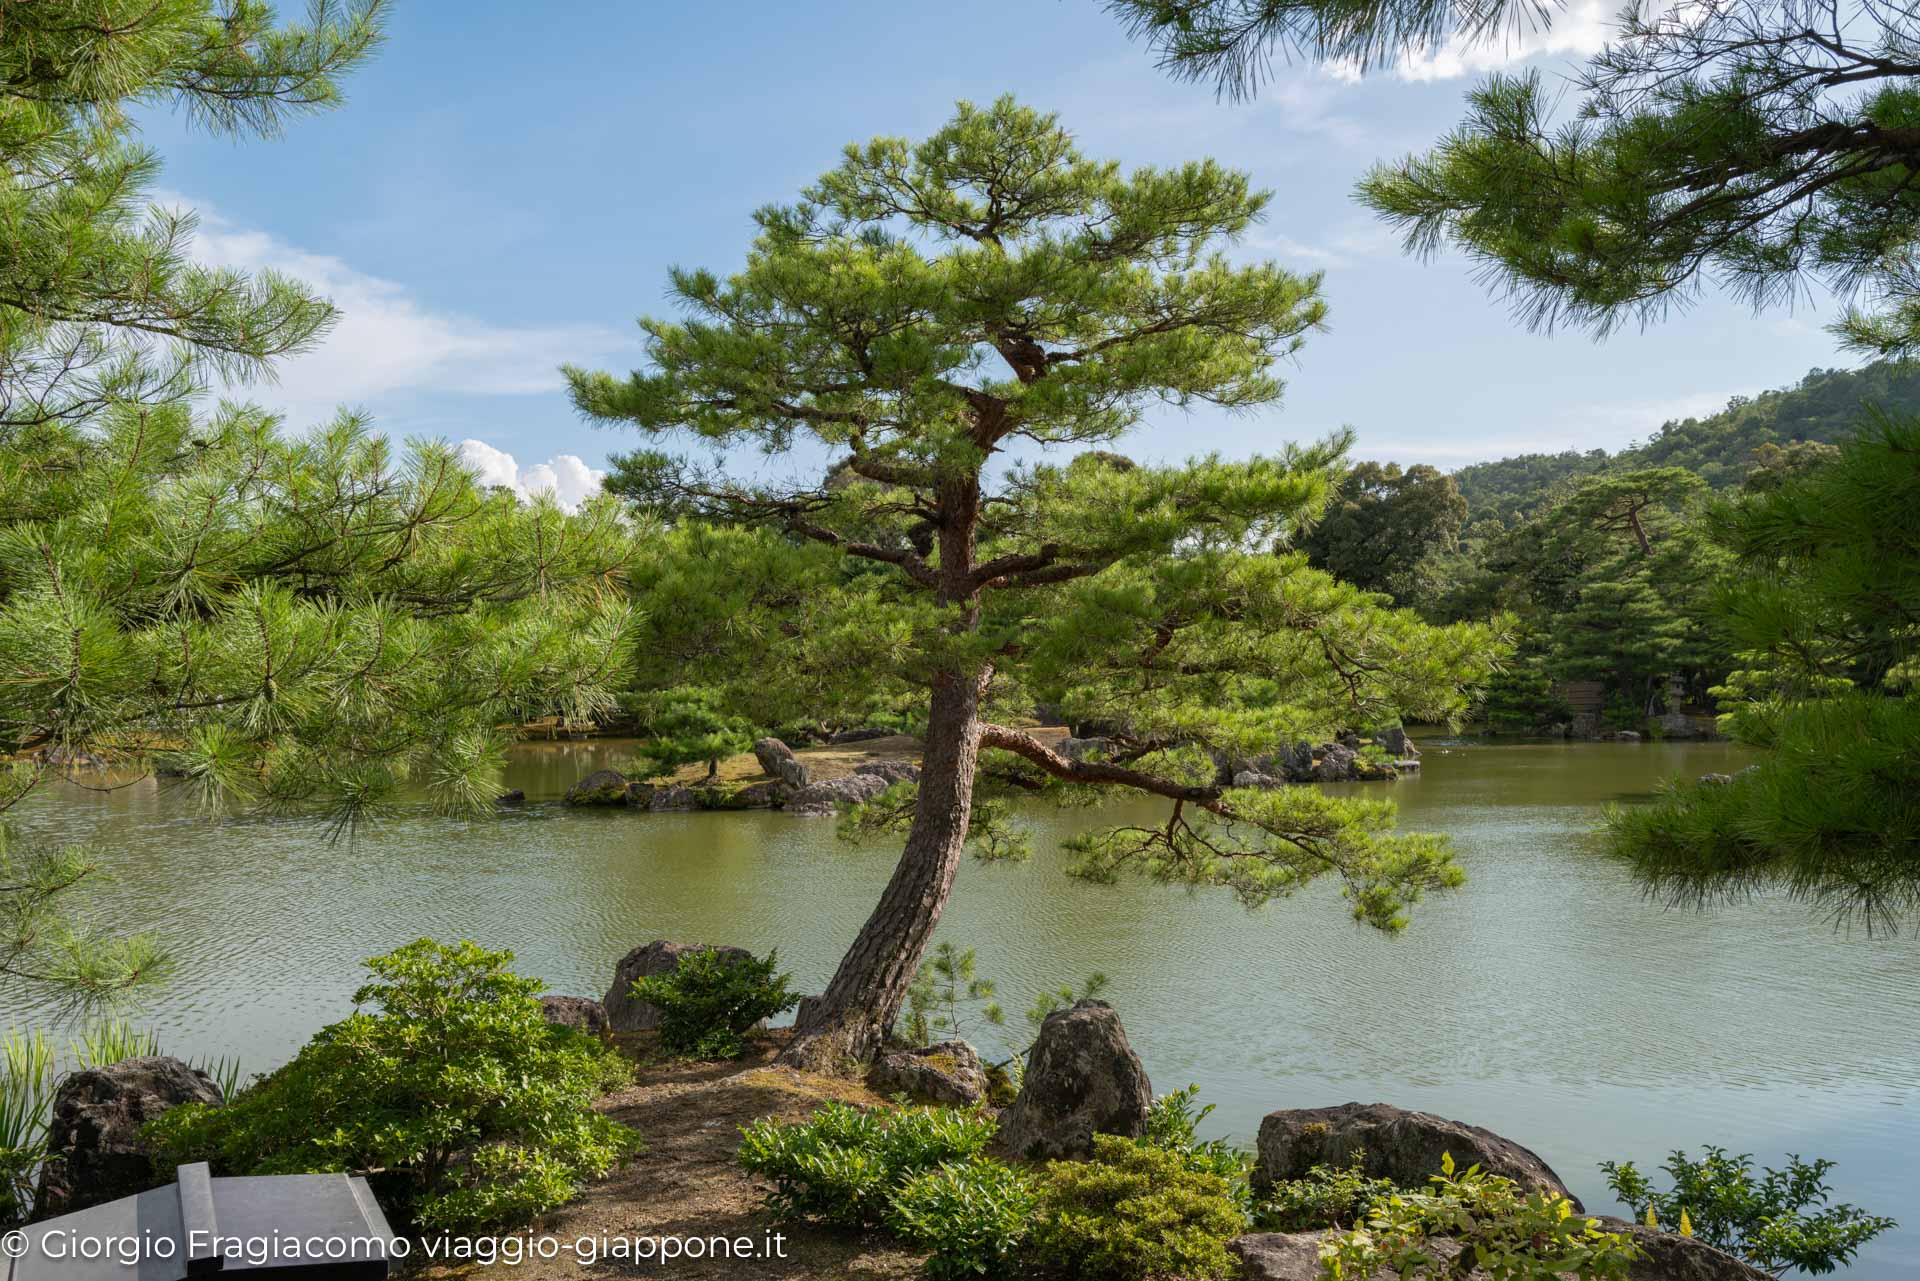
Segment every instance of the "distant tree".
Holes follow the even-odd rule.
[[[1717,612],[1750,664],[1751,700],[1731,706],[1722,721],[1739,739],[1769,749],[1754,768],[1725,783],[1683,784],[1652,806],[1618,810],[1609,820],[1613,846],[1648,884],[1674,900],[1694,902],[1741,895],[1771,884],[1875,928],[1896,926],[1920,910],[1920,691],[1916,691],[1916,645],[1920,643],[1920,424],[1884,418],[1827,464],[1789,475],[1773,488],[1741,495],[1716,511],[1716,523],[1744,572],[1727,576],[1717,596]]]
[[[906,848],[884,894],[821,996],[801,1005],[788,1060],[815,1064],[871,1055],[896,1019],[948,897],[965,846],[993,854],[1014,848],[1003,825],[974,821],[995,790],[1058,794],[1062,785],[1128,788],[1173,802],[1168,823],[1096,834],[1079,844],[1078,874],[1102,881],[1134,867],[1164,882],[1227,886],[1256,903],[1329,874],[1345,882],[1360,920],[1395,929],[1412,898],[1460,879],[1436,838],[1387,834],[1388,806],[1297,789],[1243,792],[1224,785],[1207,747],[1244,755],[1314,727],[1456,713],[1499,647],[1488,627],[1431,628],[1289,558],[1260,553],[1325,506],[1345,442],[1234,463],[1208,458],[1177,468],[1135,466],[1107,455],[1001,471],[994,457],[1012,446],[1097,447],[1121,437],[1151,401],[1254,407],[1278,398],[1271,365],[1323,319],[1317,278],[1230,261],[1220,250],[1259,217],[1267,197],[1212,161],[1131,173],[1082,157],[1057,121],[1005,99],[984,110],[968,105],[924,143],[884,138],[853,148],[794,205],[762,209],[746,267],[731,277],[677,270],[672,285],[690,320],[644,320],[651,366],[626,378],[569,369],[574,403],[593,420],[780,450],[804,434],[832,456],[828,482],[759,488],[662,463],[652,483],[723,523],[759,523],[869,567],[834,590],[861,601],[831,643],[845,668],[920,690],[926,712],[923,778],[905,803],[896,789],[867,818],[906,830]],[[1075,717],[1121,722],[1113,757],[1068,756],[1014,724],[1044,687]]]
[[[1408,605],[1425,594],[1422,573],[1434,557],[1452,550],[1468,509],[1452,479],[1431,466],[1417,465],[1404,470],[1394,463],[1360,462],[1345,474],[1328,509],[1298,543],[1314,566],[1354,585],[1393,596],[1397,604]]]
[[[669,775],[685,764],[706,763],[708,779],[715,777],[720,760],[748,751],[754,741],[752,722],[724,711],[715,691],[693,688],[677,690],[661,697],[645,721],[644,730],[649,737],[639,756],[650,776]]]
[[[1561,518],[1603,533],[1630,532],[1642,556],[1652,556],[1653,546],[1649,531],[1654,509],[1670,508],[1705,488],[1698,477],[1680,468],[1656,468],[1606,475],[1581,483],[1560,509]]]
[[[1793,474],[1835,460],[1841,452],[1837,446],[1811,441],[1796,441],[1784,447],[1769,443],[1761,445],[1753,451],[1752,460],[1741,486],[1743,490],[1751,492],[1776,488]]]

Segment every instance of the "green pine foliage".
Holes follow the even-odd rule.
[[[8,89],[0,137],[0,444],[20,430],[78,424],[115,405],[175,403],[214,376],[239,381],[264,374],[272,360],[310,348],[332,322],[336,312],[324,299],[284,277],[202,268],[190,258],[194,216],[150,207],[146,199],[159,171],[158,156],[136,140],[135,116],[168,109],[212,133],[236,137],[276,135],[295,116],[333,107],[341,100],[340,79],[379,44],[385,0],[315,0],[305,24],[280,25],[272,6],[257,0],[46,0],[9,6],[0,27],[0,80]]]
[[[1920,695],[1914,688],[1916,619],[1920,617],[1920,422],[1890,419],[1843,446],[1837,461],[1792,475],[1771,487],[1742,494],[1716,510],[1715,522],[1742,566],[1717,595],[1716,608],[1747,666],[1741,686],[1750,700],[1732,705],[1723,720],[1737,737],[1767,749],[1754,768],[1729,781],[1680,785],[1654,806],[1620,809],[1609,816],[1611,844],[1645,883],[1672,900],[1697,902],[1777,887],[1877,929],[1911,920],[1920,899]]]
[[[745,1053],[744,1035],[768,1018],[795,1008],[801,998],[787,990],[791,975],[779,971],[777,950],[764,958],[733,956],[711,948],[683,955],[673,972],[637,979],[631,986],[631,997],[660,1009],[658,1033],[661,1046],[669,1051],[701,1059],[734,1059]]]
[[[446,445],[420,442],[401,453],[351,415],[302,439],[283,434],[274,417],[232,406],[203,422],[183,406],[119,407],[86,432],[50,427],[30,447],[0,448],[0,644],[12,671],[0,688],[0,751],[87,751],[163,769],[210,810],[234,803],[326,810],[345,823],[415,787],[444,809],[474,811],[492,800],[506,738],[501,726],[556,711],[583,721],[609,711],[628,662],[630,607],[618,585],[631,540],[610,499],[573,513],[480,488]]]
[[[221,1106],[181,1105],[147,1125],[161,1166],[205,1159],[220,1176],[368,1170],[382,1202],[405,1230],[464,1231],[525,1220],[560,1205],[639,1147],[637,1134],[594,1110],[595,1099],[631,1080],[627,1060],[590,1037],[547,1023],[536,996],[543,984],[510,973],[511,954],[423,939],[365,963],[374,979],[355,993],[356,1013],[318,1032],[296,1058]]]

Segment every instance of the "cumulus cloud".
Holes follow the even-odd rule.
[[[1521,19],[1516,26],[1473,38],[1456,33],[1434,47],[1402,55],[1391,73],[1401,80],[1420,82],[1449,80],[1498,70],[1536,58],[1583,59],[1601,50],[1608,41],[1617,8],[1616,0],[1573,0],[1553,12],[1550,23],[1538,18]],[[1357,66],[1346,62],[1329,68],[1337,79],[1352,81],[1362,76]]]
[[[452,392],[489,395],[522,395],[554,391],[561,383],[557,368],[563,361],[588,361],[634,347],[632,338],[600,326],[517,326],[493,324],[473,316],[431,306],[406,285],[363,272],[339,258],[291,246],[267,232],[238,225],[190,198],[169,194],[156,196],[156,204],[198,210],[200,224],[192,255],[204,264],[249,272],[276,271],[300,280],[333,301],[342,314],[334,329],[314,351],[277,364],[275,383],[246,390],[247,397],[302,418],[328,417],[338,405],[367,405],[386,395],[402,392]]]
[[[460,441],[458,448],[461,460],[477,472],[482,484],[504,486],[527,498],[550,492],[562,507],[572,510],[599,491],[606,472],[590,466],[575,454],[558,454],[544,462],[522,469],[513,455],[479,440],[470,438]]]

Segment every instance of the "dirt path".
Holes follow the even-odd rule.
[[[760,1208],[761,1193],[734,1162],[740,1125],[768,1116],[797,1121],[831,1099],[877,1106],[885,1101],[853,1082],[802,1074],[769,1066],[779,1042],[769,1037],[741,1062],[721,1064],[671,1064],[642,1067],[642,1084],[603,1099],[602,1111],[641,1132],[647,1147],[626,1166],[532,1227],[533,1237],[555,1237],[563,1248],[554,1259],[532,1258],[516,1264],[418,1262],[417,1277],[474,1281],[575,1281],[584,1276],[642,1275],[679,1281],[741,1278],[753,1281],[903,1281],[918,1276],[919,1255],[906,1252],[882,1235],[802,1230],[779,1224]],[[570,1247],[580,1238],[751,1238],[756,1257],[600,1258],[584,1267]],[[783,1234],[779,1257],[761,1256],[774,1232]]]

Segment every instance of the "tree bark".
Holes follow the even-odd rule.
[[[990,663],[976,670],[950,668],[934,674],[915,811],[904,852],[880,900],[821,995],[804,999],[798,1010],[794,1037],[780,1061],[815,1071],[831,1071],[847,1061],[869,1060],[884,1044],[950,895],[968,833],[981,734],[980,705],[994,673]],[[962,635],[978,627],[980,587],[973,578],[980,500],[978,472],[949,477],[939,486],[937,603],[958,610],[951,629]]]
[[[877,906],[844,957],[824,993],[804,999],[797,1015],[795,1036],[780,1060],[813,1071],[830,1071],[844,1062],[868,1060],[883,1046],[950,895],[968,832],[980,737],[979,701],[991,672],[978,675],[951,673],[939,675],[933,684],[918,800],[903,854]]]

